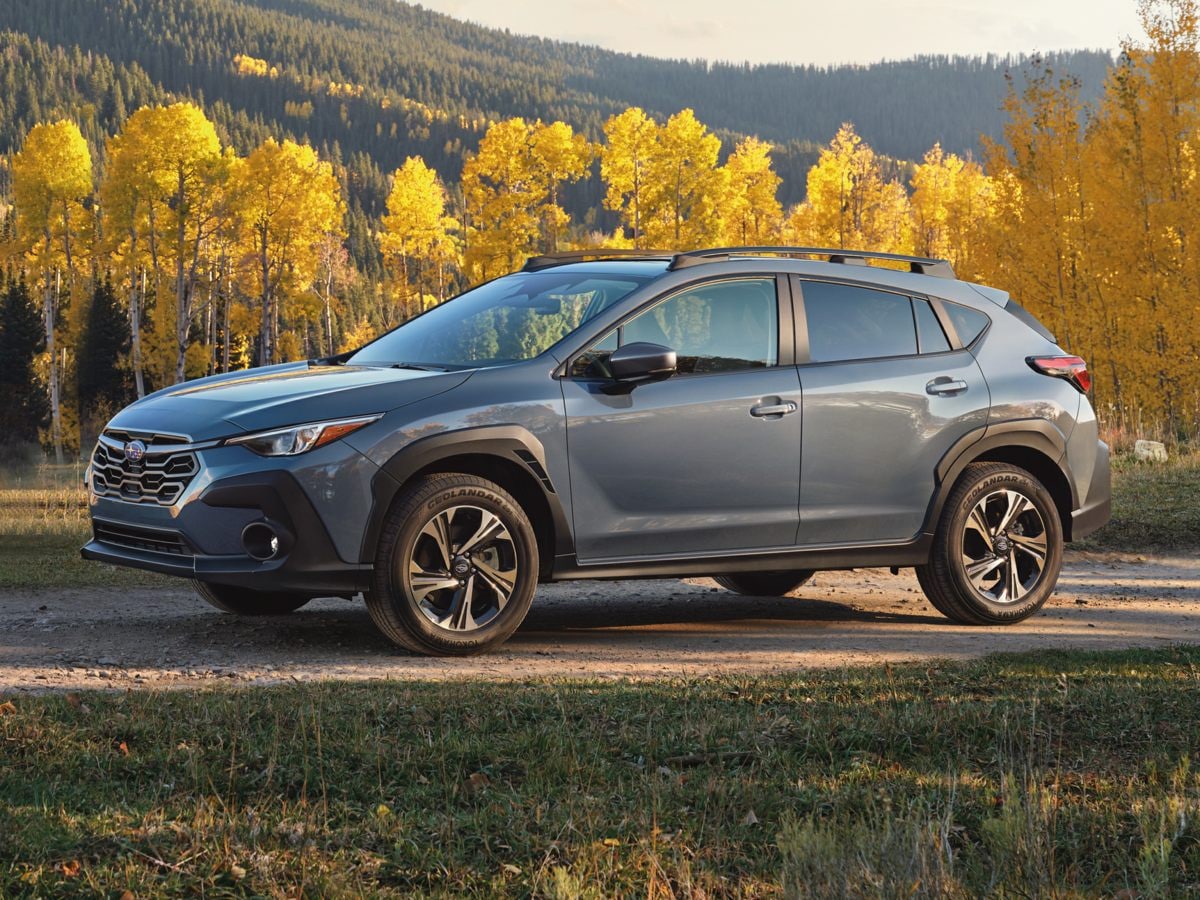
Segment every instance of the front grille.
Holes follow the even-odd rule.
[[[132,549],[176,556],[193,556],[193,551],[180,533],[174,531],[146,528],[98,520],[94,520],[93,525],[94,539],[101,543],[128,549]]]
[[[96,446],[92,459],[92,485],[96,495],[137,503],[143,502],[169,506],[175,503],[199,471],[199,461],[192,450],[169,451],[169,447],[182,445],[183,439],[173,436],[106,431]],[[124,451],[125,444],[136,439],[146,446],[145,455],[139,460],[128,460]]]

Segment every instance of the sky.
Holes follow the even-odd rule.
[[[806,64],[866,63],[932,53],[969,55],[1085,48],[1116,49],[1124,38],[1141,36],[1134,0],[961,0],[957,2],[886,0],[639,0],[418,0],[425,7],[487,26],[659,57]]]

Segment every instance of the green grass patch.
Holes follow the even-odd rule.
[[[21,483],[11,479],[0,479],[0,590],[11,589],[106,586],[129,587],[167,584],[172,580],[150,573],[115,567],[84,560],[79,556],[79,549],[91,536],[85,491],[74,475],[73,466],[32,473]]]
[[[1200,731],[1200,649],[1108,653],[1046,653],[973,662],[662,682],[329,683],[261,689],[15,696],[0,718],[0,896],[234,896],[480,895],[493,896],[1075,896],[1079,895],[1182,896],[1200,893],[1200,780],[1189,759]]]
[[[1113,516],[1109,524],[1089,538],[1072,546],[1084,550],[1154,553],[1187,553],[1200,549],[1200,449],[1172,448],[1170,460],[1165,463],[1138,462],[1131,454],[1118,454],[1113,461]]]

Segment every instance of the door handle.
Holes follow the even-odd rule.
[[[750,412],[752,416],[761,418],[766,417],[778,417],[795,412],[798,408],[794,402],[784,402],[779,404],[755,406],[751,408]]]
[[[926,387],[927,393],[933,395],[950,395],[965,392],[968,388],[968,384],[964,381],[960,379],[952,379],[943,376],[929,382]]]

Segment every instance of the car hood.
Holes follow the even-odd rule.
[[[310,422],[387,412],[449,390],[464,382],[472,371],[430,372],[420,370],[309,363],[291,363],[212,376],[165,388],[138,401],[120,412],[108,425],[111,429],[183,435],[197,442],[239,433]]]

